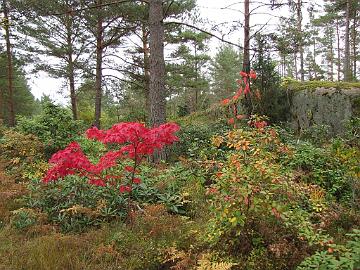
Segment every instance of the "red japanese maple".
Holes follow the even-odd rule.
[[[123,176],[106,174],[107,169],[117,166],[120,159],[131,159],[133,162],[133,166],[124,166],[124,174],[128,179],[128,183],[141,184],[140,178],[136,177],[137,169],[144,157],[151,155],[157,150],[161,150],[164,146],[169,145],[178,140],[175,134],[179,129],[178,125],[174,123],[167,123],[154,128],[146,128],[142,123],[118,123],[108,130],[100,130],[95,127],[88,129],[86,133],[88,138],[97,140],[105,144],[119,145],[118,150],[109,151],[99,159],[97,164],[91,163],[88,158],[83,152],[80,146],[77,142],[73,142],[66,148],[53,155],[49,162],[53,165],[48,171],[42,182],[46,183],[57,180],[65,176],[76,174],[87,177],[90,184],[101,186],[105,186],[109,180],[123,179]],[[120,185],[120,192],[131,192],[131,185]]]

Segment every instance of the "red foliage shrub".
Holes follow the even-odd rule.
[[[49,162],[54,165],[48,171],[42,182],[46,183],[57,180],[67,175],[77,174],[88,178],[90,184],[101,186],[105,186],[108,180],[120,178],[123,176],[103,175],[106,170],[117,165],[119,159],[129,159],[133,160],[133,166],[125,166],[124,170],[128,175],[130,179],[129,183],[140,184],[141,180],[135,176],[136,170],[143,158],[150,155],[168,145],[178,140],[175,134],[179,129],[178,125],[174,123],[167,123],[154,128],[146,128],[142,123],[118,123],[108,130],[100,130],[95,127],[88,129],[86,133],[88,138],[97,140],[105,144],[120,145],[119,149],[114,151],[109,151],[99,159],[98,164],[93,164],[83,152],[80,146],[77,142],[70,143],[67,148],[56,153],[52,157]],[[120,187],[120,192],[131,192],[131,186],[125,185]]]

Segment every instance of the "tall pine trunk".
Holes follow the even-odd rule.
[[[197,82],[199,78],[198,79],[199,72],[198,49],[197,45],[195,43],[194,49],[195,67],[194,65],[195,73],[195,81],[196,83]],[[199,104],[200,89],[199,88],[195,82],[195,103],[194,111],[197,111],[199,106],[198,104]]]
[[[149,124],[150,122],[151,109],[150,104],[150,57],[148,39],[149,34],[144,23],[142,25],[142,40],[143,46],[142,51],[143,49],[144,65],[144,69],[143,67],[144,73],[144,82],[145,100],[145,104],[147,113],[147,117]]]
[[[314,76],[316,80],[318,76],[316,66],[316,59],[317,55],[316,48],[316,40],[314,37],[313,42],[313,62]]]
[[[295,79],[298,80],[298,61],[297,52],[295,52],[294,55],[294,71]]]
[[[300,37],[298,41],[298,47],[300,55],[300,77],[301,81],[303,81],[305,80],[304,63],[304,50],[303,46],[302,29],[302,0],[298,0],[297,5],[297,13],[298,21],[297,28],[299,37]]]
[[[150,43],[150,94],[149,92],[150,100],[150,122],[153,127],[165,123],[166,119],[166,104],[165,81],[165,71],[164,48],[164,36],[163,13],[162,0],[149,0],[149,21]]]
[[[6,0],[3,0],[3,10],[5,25],[5,40],[6,44],[7,66],[7,70],[8,94],[8,98],[7,103],[8,101],[9,121],[9,125],[11,126],[15,126],[15,120],[14,101],[13,74],[13,70],[12,55],[10,37],[10,29],[9,12],[7,2]]]
[[[340,42],[340,34],[339,23],[339,19],[337,19],[336,21],[336,25],[337,41],[337,80],[340,81],[341,65],[341,59]]]
[[[244,12],[245,16],[244,31],[244,46],[243,65],[243,71],[249,73],[250,71],[250,2],[249,0],[245,0],[244,3]]]
[[[345,31],[345,42],[344,61],[344,81],[348,81],[347,82],[352,80],[351,70],[350,61],[350,0],[347,0],[346,5],[346,12]]]
[[[68,58],[68,70],[67,74],[69,81],[70,94],[71,106],[73,117],[74,120],[77,120],[78,116],[77,115],[77,100],[75,88],[75,76],[74,71],[73,50],[73,43],[72,39],[73,35],[72,36],[73,19],[71,16],[70,12],[66,14],[66,21],[67,19],[66,26],[67,36]]]
[[[331,40],[330,51],[330,67],[331,75],[330,80],[333,81],[334,81],[334,52],[333,43]]]
[[[357,25],[357,9],[356,9],[352,12],[354,12],[353,22],[352,29],[352,46],[353,62],[353,66],[352,64],[353,70],[353,76],[356,80],[357,70],[357,39],[358,35],[356,27]]]
[[[102,16],[101,11],[102,0],[95,1],[98,6],[97,22],[96,39],[96,69],[95,90],[96,94],[95,95],[95,118],[94,125],[100,129],[101,123],[100,124],[101,119],[102,96],[103,95],[102,90],[102,73],[103,51],[103,20]]]
[[[250,20],[250,0],[245,0],[244,3],[244,45],[243,64],[242,71],[248,73],[250,72]],[[253,114],[253,105],[252,100],[250,95],[246,95],[245,98],[245,107],[246,107],[249,114]]]

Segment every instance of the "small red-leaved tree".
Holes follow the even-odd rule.
[[[161,150],[164,146],[169,145],[178,140],[175,134],[179,129],[178,125],[174,123],[167,123],[154,128],[146,128],[142,123],[118,123],[108,130],[100,130],[94,127],[86,131],[87,138],[99,141],[107,145],[111,145],[112,149],[116,148],[118,149],[109,151],[100,158],[97,164],[93,164],[83,152],[80,146],[77,142],[73,142],[66,148],[53,155],[49,162],[52,166],[43,179],[43,182],[47,183],[55,181],[68,175],[77,175],[86,177],[90,184],[98,186],[105,186],[109,183],[120,182],[121,184],[119,188],[121,193],[127,192],[131,192],[133,185],[141,184],[141,181],[136,175],[139,165],[144,158],[151,155],[157,150]],[[124,175],[112,175],[107,172],[109,169],[119,165],[119,161],[129,159],[132,161],[132,166],[124,166]]]
[[[257,76],[256,71],[252,70],[248,73],[242,71],[239,73],[241,77],[237,82],[239,87],[237,92],[232,98],[228,98],[221,101],[221,105],[227,108],[226,112],[228,119],[228,124],[236,128],[236,120],[243,120],[248,118],[248,116],[243,114],[238,114],[238,107],[241,100],[247,96],[253,97],[253,96],[257,99],[261,99],[261,96],[259,90],[251,91],[251,85],[254,80],[256,80]],[[263,129],[269,124],[261,117],[254,115],[255,116],[250,116],[250,120],[248,122],[249,125],[258,129]]]

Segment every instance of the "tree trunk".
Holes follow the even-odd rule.
[[[313,42],[313,64],[314,74],[315,80],[316,80],[318,76],[316,68],[316,59],[317,55],[316,48],[316,40],[314,37]]]
[[[3,88],[0,87],[0,125],[3,124],[3,118],[4,120],[3,113],[4,102],[3,93]]]
[[[96,94],[95,99],[95,118],[94,125],[100,129],[101,123],[100,124],[101,119],[101,115],[102,95],[102,72],[103,50],[103,20],[102,16],[101,11],[102,0],[97,0],[96,4],[98,5],[97,25],[96,44],[97,42],[96,49],[96,71],[95,90]]]
[[[352,29],[352,41],[353,49],[352,47],[353,59],[353,76],[356,80],[357,70],[357,28],[356,30],[357,24],[357,9],[356,10],[355,8],[354,13]],[[356,4],[356,8],[357,8],[358,4],[357,6]]]
[[[340,36],[339,23],[339,19],[337,19],[336,22],[337,41],[337,72],[338,81],[340,81],[341,64],[341,59],[340,42]]]
[[[149,21],[150,43],[150,122],[153,127],[165,123],[166,119],[166,104],[165,81],[165,71],[164,48],[164,36],[163,13],[162,0],[149,0]]]
[[[345,42],[344,61],[344,81],[348,81],[347,82],[352,80],[351,70],[350,61],[350,0],[347,0],[346,5],[346,12],[345,31]]]
[[[195,102],[193,111],[197,111],[198,109],[199,90],[198,85],[197,87],[196,83],[198,80],[198,71],[199,71],[197,55],[197,46],[195,43],[194,49],[195,55],[194,53],[195,63],[195,67],[194,65],[195,73]]]
[[[70,14],[71,13],[67,13],[66,16],[67,23],[66,27],[67,35],[68,57],[68,74],[70,92],[71,106],[74,121],[75,120],[77,120],[77,101],[75,87],[75,76],[74,71],[73,50],[73,43],[72,39],[73,35],[72,36],[73,19]]]
[[[297,28],[299,37],[298,44],[299,51],[300,55],[300,77],[301,81],[303,81],[305,80],[304,63],[304,50],[303,46],[302,29],[302,0],[298,0],[297,5],[297,11],[298,23]]]
[[[298,63],[297,52],[295,52],[294,55],[294,67],[295,79],[298,80]]]
[[[244,29],[244,46],[243,65],[243,71],[247,73],[251,72],[250,71],[250,2],[249,0],[245,0],[244,3],[244,11],[245,16]]]
[[[286,56],[287,55],[283,54],[283,77],[287,76],[286,75]]]
[[[334,52],[333,43],[331,39],[330,48],[330,66],[331,76],[330,80],[333,81],[334,81]]]
[[[250,0],[245,0],[244,3],[244,47],[243,64],[242,71],[248,73],[250,73]],[[251,97],[251,95],[246,95],[245,98],[245,107],[246,107],[249,114],[253,114],[253,105]]]
[[[72,56],[69,59],[69,85],[70,89],[71,105],[72,109],[73,119],[76,120],[78,119],[77,110],[77,100],[75,86],[75,82],[74,67]]]
[[[11,50],[10,33],[10,28],[9,13],[8,9],[7,2],[6,0],[3,0],[3,10],[5,25],[4,23],[5,31],[6,50],[7,60],[7,68],[8,90],[8,99],[9,121],[9,125],[11,126],[15,126],[15,117],[14,104],[14,100],[13,95],[14,97],[13,86],[13,71],[12,54]]]
[[[148,32],[144,23],[142,26],[142,39],[143,47],[144,67],[144,78],[145,82],[144,83],[145,99],[147,115],[148,122],[150,123],[151,108],[150,107],[150,57],[149,53],[148,36]]]

